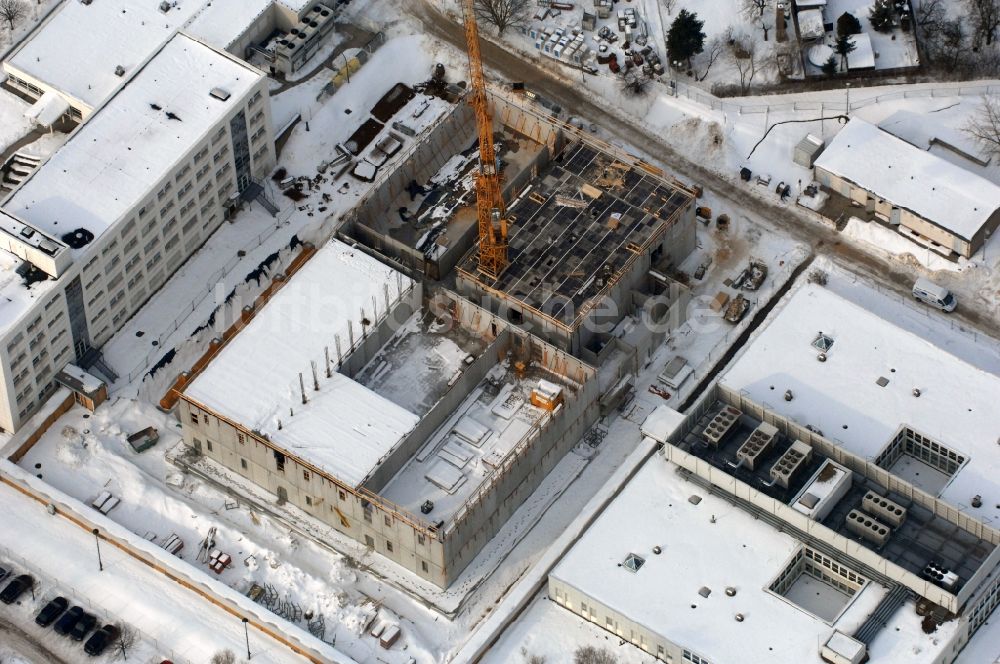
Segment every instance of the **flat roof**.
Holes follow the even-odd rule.
[[[100,0],[87,4],[75,0],[66,2],[8,59],[10,65],[68,96],[75,98],[93,108],[98,106],[205,5],[206,0],[185,0],[172,4],[168,12],[161,12],[157,0],[118,0],[111,2]],[[117,66],[125,67],[125,77],[118,76],[115,72]]]
[[[966,240],[970,240],[1000,207],[1000,187],[974,173],[918,148],[859,118],[852,118],[834,138],[815,162],[815,166],[847,179],[898,206],[903,207]]]
[[[6,201],[3,209],[56,238],[82,227],[93,233],[95,238],[140,203],[179,160],[238,104],[245,94],[264,77],[263,73],[182,33],[174,37],[119,92],[97,111]],[[225,101],[210,95],[212,88],[222,88],[232,95]]]
[[[714,662],[819,662],[818,647],[835,629],[852,635],[874,609],[886,591],[872,582],[852,597],[850,605],[831,625],[766,590],[802,544],[734,505],[678,477],[675,466],[656,455],[649,459],[553,570],[551,576],[682,647]],[[636,554],[646,561],[635,573],[621,565],[629,554]],[[737,589],[733,597],[726,595],[726,587]],[[701,498],[697,505],[688,500],[693,494]],[[698,592],[704,587],[711,591],[707,598]],[[742,623],[733,618],[739,613],[746,617]],[[661,547],[661,554],[653,553],[653,546]]]
[[[976,367],[817,284],[799,284],[781,303],[720,379],[720,383],[798,423],[818,428],[826,437],[859,457],[873,459],[890,441],[903,424],[935,440],[968,459],[939,493],[940,497],[978,519],[1000,519],[1000,457],[997,453],[1000,425],[995,409],[1000,389],[1000,377]],[[834,340],[824,363],[816,360],[820,351],[812,345],[820,332]],[[974,496],[982,495],[983,505],[977,509],[967,507]],[[792,390],[793,400],[785,401],[785,390]],[[884,387],[879,384],[880,377],[888,380]]]
[[[184,28],[186,32],[221,48],[228,48],[256,21],[275,4],[273,0],[211,0],[195,13]],[[293,10],[300,12],[301,6]]]
[[[507,210],[515,220],[509,233],[509,265],[496,281],[482,283],[534,309],[543,311],[566,324],[573,323],[587,302],[597,297],[611,286],[607,278],[602,279],[602,271],[608,269],[617,277],[626,265],[681,208],[694,199],[690,193],[616,159],[612,156],[579,141],[564,148],[560,160],[550,162]],[[472,251],[460,266],[481,282],[485,278],[478,273],[478,251]]]
[[[379,302],[379,316],[384,315],[385,287],[393,298],[412,284],[411,280],[391,268],[335,239],[321,249],[267,302],[247,326],[229,342],[203,372],[185,389],[185,395],[247,428],[267,436],[271,442],[346,483],[357,486],[416,425],[419,417],[336,371],[330,379],[325,376],[325,347],[335,363],[337,337],[345,354],[349,347],[348,321],[352,321],[355,338],[361,333],[361,309],[370,320],[377,320],[371,309],[373,298]],[[315,362],[320,390],[314,391],[311,365]],[[309,403],[302,404],[299,378],[301,373]]]

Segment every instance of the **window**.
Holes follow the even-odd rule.
[[[285,455],[278,451],[274,451],[274,457],[277,470],[283,472],[285,463]]]
[[[426,541],[426,537],[422,534],[418,534],[417,537],[417,541],[419,545],[424,545]]]
[[[205,413],[203,413],[203,420],[204,424],[208,424],[209,420],[209,416]]]
[[[307,495],[306,497],[305,495],[305,501],[307,506],[312,506],[313,502],[311,497]]]
[[[309,481],[311,476],[309,471],[307,470],[303,470],[303,478],[305,481]]]
[[[373,549],[375,545],[375,544],[374,540],[372,536],[366,534],[365,537],[365,542],[366,546]]]
[[[385,525],[391,527],[392,525],[392,521],[390,516],[386,515],[384,515],[384,521]]]
[[[197,413],[192,411],[190,414],[191,423],[197,425],[199,421],[198,415]]]
[[[209,451],[213,451],[213,448],[211,440],[206,440],[207,448]]]
[[[246,437],[244,433],[240,432],[237,432],[237,437],[239,444],[244,445],[246,441]]]
[[[248,465],[246,459],[242,458],[240,460],[241,464],[241,468],[244,470],[248,470]]]
[[[421,563],[421,568],[424,573],[429,573],[429,567],[427,562],[422,560]]]
[[[390,540],[386,540],[386,549],[389,553],[393,552],[393,544]]]
[[[366,522],[371,523],[372,523],[372,510],[368,506],[364,511],[364,518]]]
[[[341,501],[346,501],[347,498],[346,493],[344,490],[338,490],[338,496]]]

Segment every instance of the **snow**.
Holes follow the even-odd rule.
[[[825,35],[823,14],[821,9],[807,9],[798,12],[797,15],[800,35],[803,40],[807,40],[821,37]],[[817,62],[810,56],[810,60],[815,63]],[[817,64],[822,65],[823,61]]]
[[[210,0],[187,21],[184,31],[197,38],[226,50],[242,35],[265,13],[270,11],[275,0]],[[204,0],[184,0],[193,4],[204,3]]]
[[[897,260],[911,259],[930,271],[948,271],[959,272],[971,266],[965,258],[959,258],[957,262],[949,260],[929,248],[922,247],[900,234],[876,221],[866,221],[851,216],[842,232],[845,236],[865,244],[869,251],[885,254]]]
[[[349,484],[358,485],[417,423],[420,418],[342,374],[334,372],[331,378],[325,378],[325,348],[329,348],[331,361],[336,361],[336,339],[347,355],[351,338],[359,339],[362,331],[361,316],[377,323],[385,313],[385,288],[393,300],[411,283],[407,277],[335,239],[316,253],[226,346],[184,392],[188,397],[241,425],[269,437],[273,442]],[[316,364],[320,390],[314,391],[311,363]],[[300,374],[305,385],[308,404],[301,402]],[[373,312],[373,301],[378,303],[378,310]]]
[[[140,203],[182,157],[191,152],[213,127],[217,126],[262,78],[261,73],[186,36],[177,35],[107,104],[98,111],[6,201],[5,209],[55,238],[82,226],[98,236],[125,215],[138,208]],[[209,91],[217,86],[232,94],[227,102],[209,96]],[[168,119],[166,112],[175,113],[181,120]],[[65,4],[84,7],[78,2]],[[152,109],[152,102],[163,110]]]
[[[802,544],[727,501],[680,480],[673,465],[658,456],[649,459],[549,575],[607,607],[627,617],[680,646],[714,662],[806,662],[815,659],[817,643],[830,632],[830,625],[766,590]],[[883,589],[871,583],[854,595],[848,608],[832,626],[851,634],[884,596]],[[646,560],[635,573],[620,565],[631,552]],[[712,592],[706,599],[698,593],[703,586]],[[687,498],[697,494],[702,500],[695,506]],[[737,588],[736,596],[726,596],[726,587]],[[743,623],[732,619],[737,612],[747,617]],[[661,546],[661,554],[653,553],[653,546]]]
[[[660,405],[646,418],[641,427],[642,434],[655,440],[659,443],[665,443],[671,434],[684,423],[684,416],[680,413],[665,405]]]
[[[803,425],[810,424],[854,454],[871,460],[888,444],[902,424],[933,438],[968,459],[941,492],[939,497],[954,505],[966,505],[977,493],[983,497],[983,507],[969,513],[978,519],[1000,518],[1000,460],[995,453],[1000,427],[994,412],[996,395],[1000,393],[1000,378],[941,349],[934,344],[817,284],[797,285],[721,378],[722,384]],[[819,330],[835,340],[825,363],[816,361],[817,350],[811,345]],[[779,397],[789,388],[795,396],[791,402]],[[884,388],[875,383],[880,376],[890,380]],[[919,398],[912,394],[914,387],[920,390]]]
[[[64,98],[54,91],[47,91],[28,109],[24,112],[25,117],[43,127],[49,127],[57,122],[69,109],[69,105]]]
[[[994,212],[1000,209],[1000,187],[974,174],[915,147],[865,121],[855,117],[841,130],[815,162],[815,166],[845,178],[894,204],[905,208],[967,240],[973,237]]]
[[[117,2],[95,2],[87,5],[77,1],[63,2],[61,8],[6,61],[12,68],[27,74],[91,109],[96,108],[173,35],[201,7],[204,0],[183,0],[164,13],[159,10],[159,3],[148,0],[121,0]],[[126,77],[116,76],[115,69],[119,65],[126,69]]]
[[[875,68],[876,58],[872,45],[872,41],[869,33],[862,33],[851,36],[851,42],[855,45],[855,50],[848,55],[848,69],[853,70],[871,69]]]
[[[31,122],[23,115],[31,106],[6,88],[0,88],[0,152],[4,151],[27,134],[32,129]]]
[[[96,392],[104,382],[70,362],[61,371],[79,383],[81,389],[87,392]]]

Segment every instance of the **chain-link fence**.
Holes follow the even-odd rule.
[[[326,96],[333,94],[346,83],[350,82],[351,75],[361,68],[385,42],[386,38],[384,32],[377,32],[368,42],[361,46],[352,58],[348,59],[345,54],[343,58],[343,64],[339,66],[331,66],[330,81],[321,91],[317,97],[317,101]]]

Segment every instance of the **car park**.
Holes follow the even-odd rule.
[[[97,621],[94,615],[84,612],[71,630],[70,635],[75,641],[82,641],[94,627]]]
[[[59,618],[55,624],[54,629],[58,634],[65,635],[69,634],[75,626],[77,622],[84,613],[84,610],[78,606],[74,606]]]
[[[6,604],[10,604],[17,600],[22,594],[32,587],[34,580],[30,575],[22,574],[17,577],[8,583],[0,593],[0,601]]]
[[[84,645],[84,649],[87,654],[91,656],[97,656],[103,653],[106,648],[118,637],[119,631],[116,626],[106,623],[103,627],[94,632]]]
[[[56,597],[47,603],[45,607],[38,613],[35,619],[36,624],[43,627],[47,627],[53,623],[66,610],[68,603],[64,597]]]

